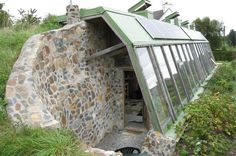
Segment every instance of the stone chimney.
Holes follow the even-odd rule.
[[[77,5],[68,5],[66,8],[67,14],[66,12],[67,18],[67,24],[73,24],[79,22],[80,20],[79,6]]]

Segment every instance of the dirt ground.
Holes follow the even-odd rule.
[[[235,148],[232,148],[226,156],[236,156],[236,146],[233,147]]]

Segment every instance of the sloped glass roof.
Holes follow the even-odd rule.
[[[137,20],[143,27],[153,39],[179,39],[188,40],[190,39],[188,35],[179,27],[175,25],[163,22],[156,20],[146,19],[148,18],[136,17]]]

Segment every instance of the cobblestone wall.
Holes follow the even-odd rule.
[[[8,112],[13,120],[21,120],[28,123],[42,126],[44,122],[49,126],[52,121],[55,123],[59,122],[61,126],[70,128],[75,132],[78,137],[83,139],[88,144],[95,145],[104,137],[105,133],[110,132],[114,127],[119,128],[123,128],[123,102],[124,97],[123,90],[123,72],[114,67],[114,60],[108,57],[102,57],[90,61],[86,61],[85,57],[90,55],[97,51],[107,47],[106,32],[98,25],[94,26],[81,21],[79,24],[71,25],[58,30],[52,31],[39,35],[28,40],[23,49],[21,55],[14,66],[13,71],[7,84],[7,92],[6,97],[9,103],[8,108]],[[29,72],[22,72],[21,68],[27,68]],[[32,112],[32,105],[35,113],[30,116]]]
[[[172,156],[175,150],[175,147],[176,143],[175,139],[170,138],[165,136],[159,132],[151,130],[148,132],[143,145],[142,146],[142,153],[147,153],[152,156]]]

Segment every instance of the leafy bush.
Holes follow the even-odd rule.
[[[232,61],[234,58],[235,53],[236,55],[236,51],[220,51],[222,50],[216,51],[217,50],[213,51],[214,56],[217,62],[218,61]]]
[[[210,93],[206,93],[199,99],[187,106],[185,112],[187,113],[185,125],[186,128],[181,138],[178,148],[180,152],[179,153],[183,155],[214,155],[221,154],[227,151],[229,148],[233,138],[236,136],[236,105],[234,100],[231,96],[227,95],[216,94]],[[180,133],[183,127],[178,127],[176,132]]]
[[[212,78],[208,81],[208,86],[207,84],[206,89],[216,93],[218,92],[223,93],[229,93],[234,91],[235,82],[234,82],[236,78],[236,74],[235,69],[233,66],[235,63],[223,63],[217,70]]]
[[[231,61],[231,65],[234,70],[236,67],[236,60],[232,60],[234,61]]]
[[[82,146],[82,145],[72,133],[67,130],[55,130],[49,129],[47,130],[39,128],[33,128],[35,129],[25,126],[18,126],[20,127],[12,128],[8,128],[7,131],[0,133],[0,155],[9,156],[17,155],[20,156],[30,155],[45,156],[72,156],[79,155],[84,156],[88,156],[91,154],[86,153],[81,150]]]
[[[46,30],[59,28],[62,26],[58,23],[57,16],[49,14],[42,22],[40,25],[40,26],[42,29],[46,29]]]

